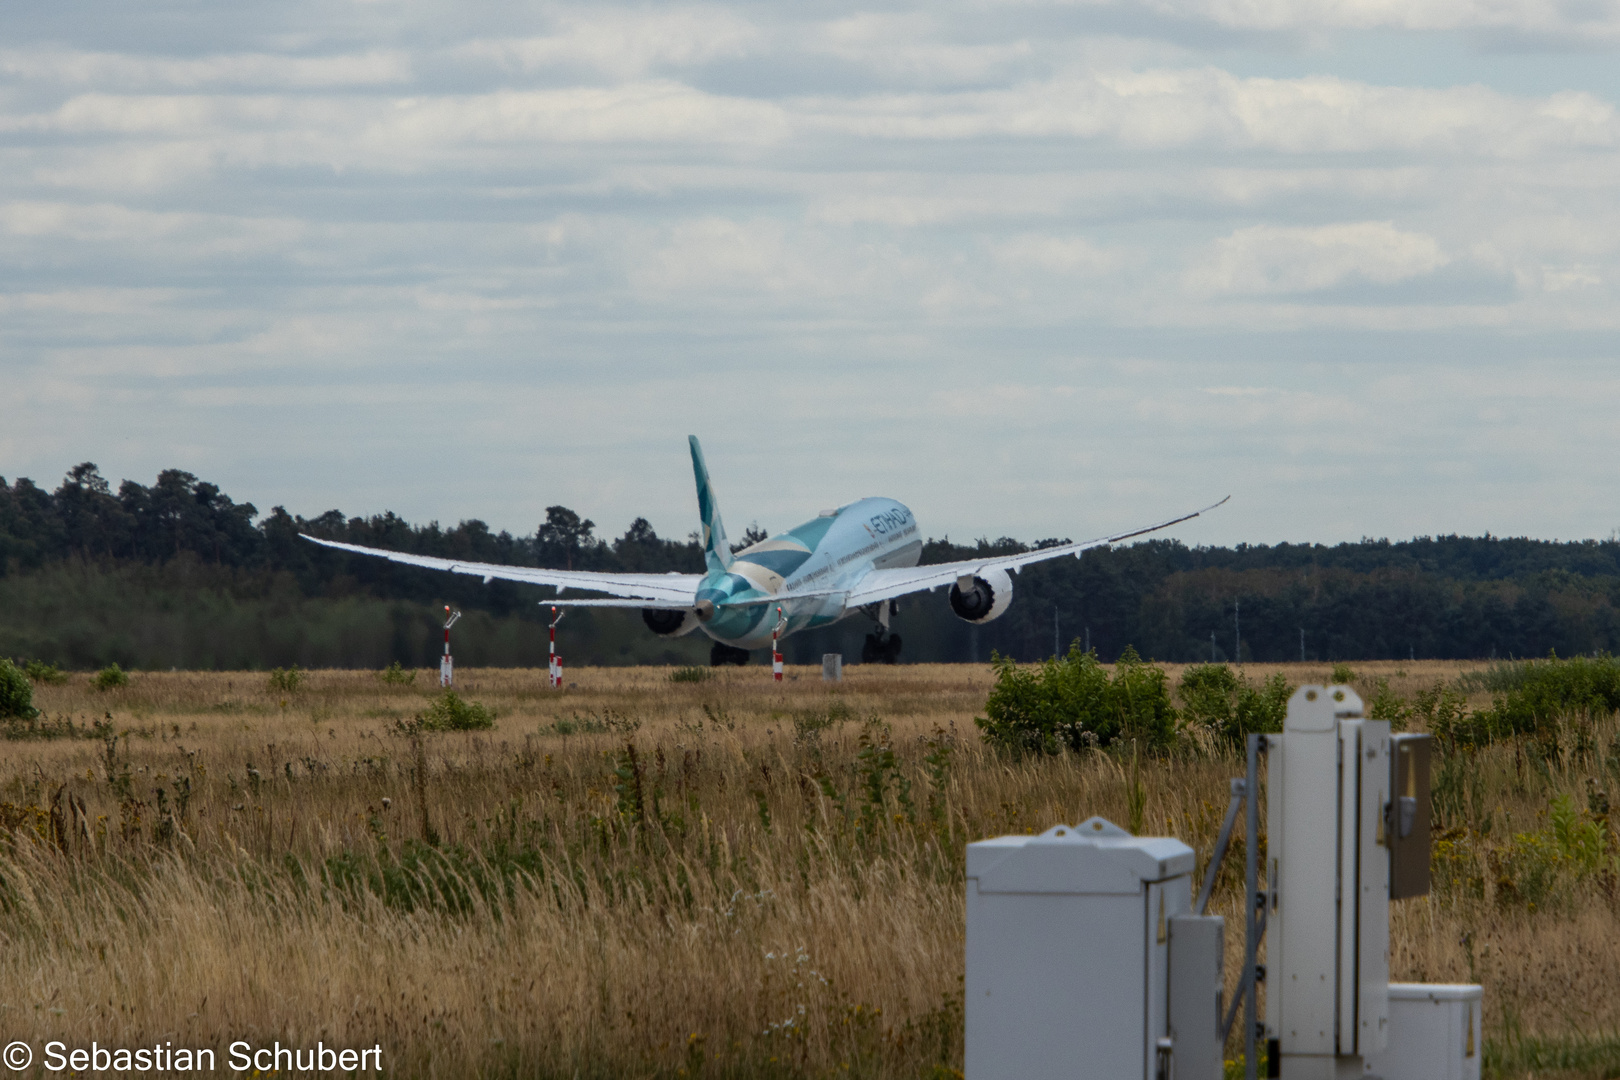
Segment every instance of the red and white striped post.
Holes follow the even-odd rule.
[[[445,605],[446,619],[444,626],[444,652],[441,660],[440,681],[442,687],[450,687],[453,682],[453,664],[450,647],[450,627],[462,616],[459,611],[452,612],[451,606]]]
[[[556,651],[556,627],[562,616],[557,607],[553,606],[551,610],[553,617],[549,627],[549,683],[552,688],[561,688],[562,682],[561,658]]]
[[[783,658],[778,647],[778,640],[780,632],[785,622],[782,612],[782,608],[778,606],[777,611],[778,619],[773,629],[772,644],[773,681],[778,682],[783,681]]]

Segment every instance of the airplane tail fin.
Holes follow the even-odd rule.
[[[710,573],[728,570],[732,562],[732,555],[718,508],[710,483],[708,472],[699,441],[696,436],[689,436],[689,441],[702,525],[702,541],[704,549],[706,568]]]

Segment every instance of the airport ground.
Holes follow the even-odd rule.
[[[1163,759],[1105,753],[1012,759],[981,744],[974,725],[993,679],[987,665],[852,667],[835,687],[799,667],[779,686],[760,668],[718,670],[698,682],[673,682],[671,668],[573,669],[559,692],[537,670],[458,670],[456,689],[497,714],[492,730],[424,733],[413,721],[437,690],[436,671],[391,684],[372,671],[315,671],[296,689],[273,686],[266,672],[136,673],[127,686],[97,691],[84,673],[35,691],[44,718],[0,753],[0,1034],[8,1041],[216,1047],[222,1064],[229,1043],[380,1047],[393,1075],[950,1077],[961,1067],[964,843],[1101,815],[1185,839],[1207,858],[1240,760],[1195,732]],[[1487,1076],[1620,1077],[1620,888],[1608,797],[1620,802],[1620,744],[1613,719],[1570,718],[1555,740],[1507,740],[1451,759],[1432,895],[1395,904],[1392,971],[1397,980],[1482,982],[1486,987]],[[1485,665],[1422,662],[1354,664],[1367,695],[1381,677],[1405,699]],[[1293,682],[1327,680],[1321,665],[1249,665],[1251,680],[1280,670]],[[1213,907],[1234,917],[1242,862],[1230,859]]]

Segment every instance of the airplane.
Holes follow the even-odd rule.
[[[1101,547],[1188,521],[1224,504],[1231,496],[1203,509],[1142,528],[1082,542],[1071,542],[1021,553],[918,566],[923,542],[911,509],[891,498],[867,497],[821,513],[799,526],[731,552],[698,437],[688,436],[701,520],[704,574],[651,574],[541,569],[416,555],[304,536],[321,546],[449,572],[555,587],[559,598],[541,601],[542,606],[640,609],[647,628],[665,638],[679,637],[700,629],[712,640],[710,665],[746,664],[750,652],[801,630],[831,625],[859,611],[877,624],[863,646],[862,662],[897,662],[902,639],[889,628],[900,596],[947,586],[951,612],[971,624],[987,624],[1006,612],[1013,596],[1012,574],[1030,564]],[[559,599],[566,589],[609,594],[606,598]]]

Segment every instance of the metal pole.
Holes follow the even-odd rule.
[[[444,650],[441,662],[441,686],[448,687],[453,684],[453,662],[450,649],[450,630],[453,625],[462,615],[458,610],[453,613],[450,606],[446,604],[445,609],[447,617],[444,627]]]
[[[773,682],[783,682],[783,658],[778,647],[779,634],[785,621],[780,604],[777,608],[777,621],[773,628],[772,639]]]
[[[1240,601],[1234,601],[1234,651],[1233,662],[1241,665]]]
[[[1204,883],[1193,908],[1194,914],[1203,915],[1211,897],[1220,866],[1227,852],[1232,831],[1245,798],[1246,784],[1244,780],[1232,779],[1229,783],[1229,805],[1207,868]]]
[[[1245,786],[1246,831],[1245,846],[1245,976],[1248,982],[1244,1006],[1245,1024],[1245,1080],[1257,1080],[1257,985],[1256,970],[1259,941],[1258,916],[1264,911],[1265,895],[1259,890],[1259,859],[1258,768],[1260,755],[1265,750],[1265,735],[1251,734],[1247,736],[1247,764]]]
[[[552,619],[549,626],[549,650],[548,671],[549,683],[552,688],[560,688],[562,684],[562,679],[560,658],[556,652],[556,643],[555,636],[556,626],[562,616],[556,606],[551,607]]]

